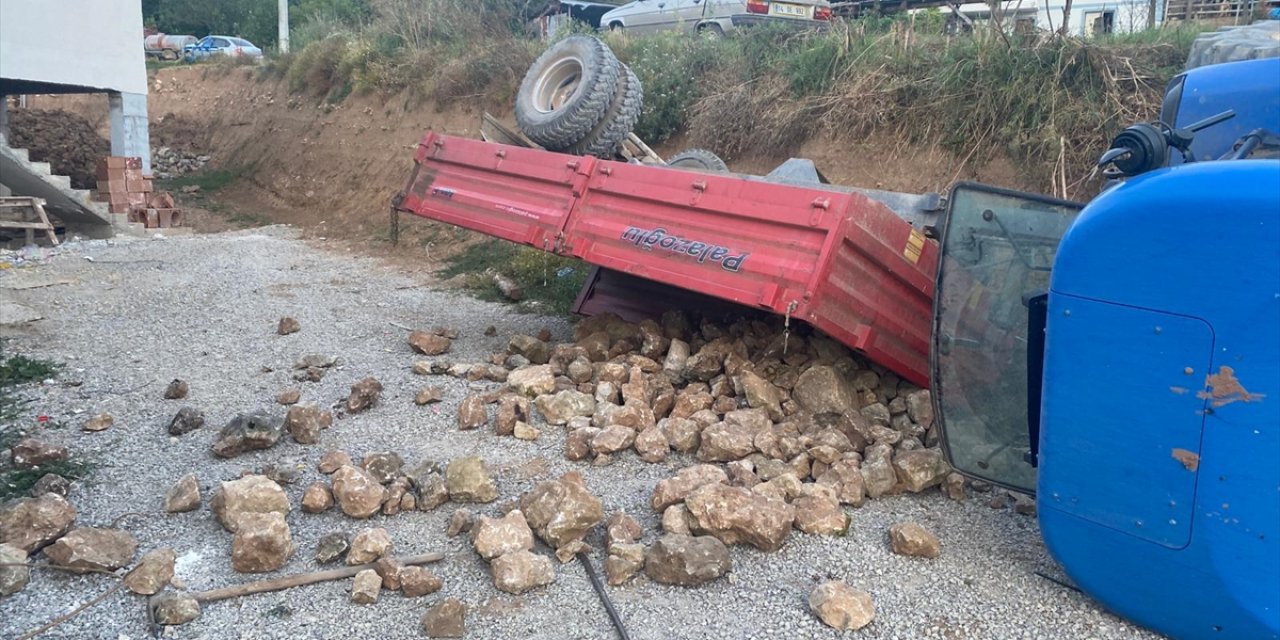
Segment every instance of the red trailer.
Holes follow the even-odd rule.
[[[708,173],[575,156],[442,135],[429,131],[417,149],[415,166],[403,192],[394,201],[395,210],[434,219],[562,255],[573,256],[603,268],[798,319],[808,323],[915,384],[928,385],[928,356],[938,246],[920,229],[866,192],[818,184],[786,184],[756,177]]]

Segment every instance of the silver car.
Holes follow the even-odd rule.
[[[248,41],[237,37],[217,35],[209,35],[194,44],[186,45],[183,49],[183,57],[186,62],[194,62],[217,56],[226,56],[236,58],[244,58],[257,60],[263,57],[262,50]]]
[[[831,8],[828,0],[636,0],[605,13],[600,20],[601,27],[609,30],[643,33],[676,29],[712,36],[721,36],[734,28],[770,22],[812,26],[825,26],[831,20]]]

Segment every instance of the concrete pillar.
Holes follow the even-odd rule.
[[[149,139],[149,124],[146,94],[118,93],[109,93],[111,152],[112,156],[135,156],[141,158],[143,172],[147,174],[151,173],[151,149]]]

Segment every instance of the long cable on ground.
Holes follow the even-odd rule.
[[[588,557],[585,552],[578,552],[577,557],[583,567],[595,591],[605,608],[621,640],[630,640],[630,637],[619,614],[605,590]]]

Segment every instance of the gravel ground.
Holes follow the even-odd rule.
[[[386,591],[369,607],[349,603],[347,580],[210,604],[196,622],[166,632],[172,638],[416,638],[423,608],[453,595],[468,603],[467,638],[611,638],[615,635],[579,564],[558,565],[555,584],[517,598],[492,587],[486,568],[461,538],[445,538],[446,524],[456,505],[359,522],[336,511],[307,515],[296,508],[304,486],[322,477],[314,468],[321,453],[332,446],[358,455],[387,450],[399,452],[407,462],[479,454],[497,469],[501,501],[569,469],[580,469],[609,512],[622,508],[641,519],[648,544],[660,529],[646,505],[655,482],[691,462],[685,455],[648,465],[629,452],[603,469],[563,459],[563,434],[549,426],[535,443],[455,429],[455,409],[468,384],[448,377],[415,377],[404,331],[391,325],[456,327],[462,334],[449,358],[457,362],[482,361],[512,334],[549,327],[560,341],[572,332],[566,320],[517,314],[507,307],[424,286],[378,261],[305,244],[288,228],[270,227],[253,231],[161,240],[77,243],[38,266],[0,271],[0,289],[65,278],[70,284],[3,292],[47,317],[11,335],[6,350],[67,363],[57,382],[27,389],[30,413],[52,416],[43,436],[100,465],[70,496],[82,524],[105,525],[126,512],[144,514],[121,522],[147,549],[172,545],[179,553],[178,576],[191,590],[224,587],[258,577],[235,574],[229,567],[230,538],[206,508],[216,484],[269,463],[299,468],[302,480],[285,488],[295,506],[287,518],[297,550],[284,572],[314,571],[313,548],[323,534],[380,525],[390,530],[398,554],[444,551],[448,559],[431,567],[446,585],[438,594],[412,600]],[[1108,614],[1085,597],[1039,575],[1062,576],[1043,548],[1034,518],[990,508],[983,493],[957,504],[933,490],[924,495],[879,499],[851,512],[853,524],[847,538],[794,535],[777,554],[735,546],[731,578],[697,589],[666,587],[641,578],[610,592],[635,639],[718,638],[1157,638]],[[304,402],[331,406],[364,376],[374,376],[386,386],[380,403],[368,412],[337,421],[318,445],[302,446],[284,437],[277,447],[228,460],[214,459],[207,449],[216,431],[236,413],[263,407],[282,413],[273,398],[282,389],[299,385]],[[109,577],[40,572],[23,592],[0,601],[0,637],[13,637],[78,605],[111,585]],[[876,620],[858,633],[835,633],[810,615],[805,600],[817,581],[837,577],[874,594]],[[148,638],[143,597],[118,594],[44,637],[55,638]],[[940,535],[944,553],[936,560],[897,557],[887,549],[886,528],[902,520],[916,520]],[[207,505],[193,513],[164,515],[160,507],[167,486],[195,469]],[[290,365],[310,353],[338,356],[341,365],[318,383],[294,383]],[[167,436],[167,421],[184,404],[205,409],[206,427],[178,439]],[[426,383],[446,386],[446,402],[426,408],[414,406],[412,396]],[[115,427],[100,433],[81,433],[79,423],[100,410],[115,416]],[[174,377],[191,382],[187,401],[164,401],[163,388]],[[275,323],[282,314],[298,317],[304,329],[290,336],[276,336]],[[497,337],[482,336],[488,325],[497,325]],[[496,514],[497,503],[472,510]]]

